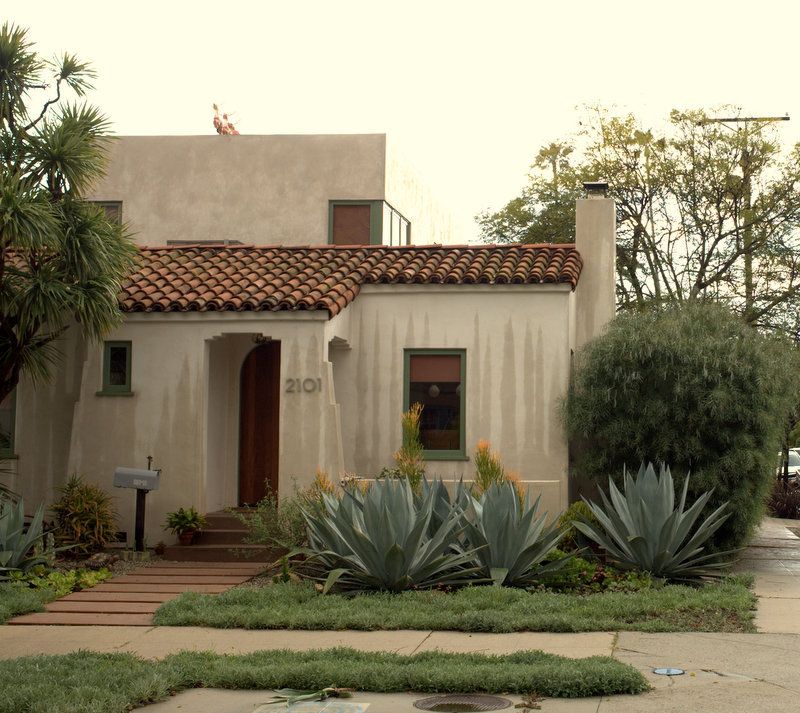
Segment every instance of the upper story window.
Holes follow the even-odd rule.
[[[404,371],[404,410],[408,409],[414,402],[423,405],[420,420],[420,439],[425,450],[425,458],[431,460],[466,459],[465,438],[465,400],[464,396],[465,372],[465,349],[406,349]]]
[[[122,201],[89,201],[93,204],[103,209],[109,221],[110,221],[120,224],[122,223]]]
[[[368,201],[348,200],[336,200],[329,203],[329,243],[336,245],[403,245],[410,244],[410,222],[385,201],[377,200]]]
[[[0,457],[6,457],[13,456],[14,452],[15,426],[16,396],[16,391],[12,391],[9,395],[4,398],[0,403]]]
[[[97,395],[131,395],[131,366],[132,346],[130,341],[109,341],[104,343],[103,364],[103,377],[102,390]]]

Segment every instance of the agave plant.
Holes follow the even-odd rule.
[[[642,465],[634,479],[629,472],[624,471],[624,495],[609,479],[609,497],[601,491],[602,506],[586,501],[600,525],[576,520],[574,526],[604,549],[618,567],[630,569],[638,569],[664,579],[690,581],[706,576],[719,576],[728,563],[721,560],[728,552],[702,554],[707,542],[729,516],[723,513],[727,503],[714,510],[692,533],[692,529],[714,491],[706,492],[686,510],[689,475],[685,480],[680,500],[676,508],[674,485],[670,470],[662,464],[657,476],[652,464]]]
[[[466,546],[474,550],[483,575],[498,585],[514,587],[530,587],[569,561],[568,557],[544,563],[547,556],[556,546],[563,534],[555,523],[547,524],[546,513],[538,516],[539,498],[533,503],[528,493],[522,502],[513,482],[506,482],[490,484],[479,499],[470,496],[470,504],[465,513],[466,526],[464,533]]]
[[[302,511],[308,527],[309,548],[305,551],[311,558],[310,566],[321,568],[318,575],[311,569],[311,576],[325,583],[323,591],[327,592],[335,584],[350,590],[372,590],[399,591],[411,588],[431,588],[439,586],[459,586],[475,580],[478,569],[474,562],[475,552],[462,547],[459,540],[463,527],[461,510],[453,505],[437,527],[430,528],[437,500],[435,489],[429,489],[416,503],[411,485],[405,480],[386,479],[377,481],[364,493],[354,488],[346,489],[341,499],[324,492],[324,512]]]
[[[0,498],[0,580],[6,579],[9,572],[14,571],[20,571],[25,572],[40,564],[46,564],[47,558],[41,552],[41,546],[43,539],[43,504],[38,507],[30,524],[25,528],[24,504],[22,500],[15,502]]]

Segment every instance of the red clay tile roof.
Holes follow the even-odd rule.
[[[333,246],[311,247],[194,246],[142,248],[140,266],[123,287],[121,306],[125,312],[327,310],[332,317],[351,303],[364,284],[519,284],[566,283],[576,288],[583,260],[572,244],[488,246]]]

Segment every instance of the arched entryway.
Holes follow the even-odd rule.
[[[280,341],[271,341],[253,348],[245,359],[241,369],[240,390],[239,465],[239,505],[252,505],[264,497],[269,491],[277,495],[279,482],[279,417],[280,395]]]

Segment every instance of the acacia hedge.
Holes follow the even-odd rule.
[[[800,386],[797,351],[788,341],[758,333],[717,304],[695,303],[642,313],[630,313],[617,316],[606,331],[576,354],[573,377],[562,413],[573,453],[574,476],[584,492],[592,492],[585,484],[606,487],[610,476],[619,484],[625,466],[636,471],[642,461],[663,462],[670,466],[679,487],[690,471],[690,499],[714,488],[708,511],[728,500],[731,515],[715,536],[711,547],[720,551],[743,545],[763,514],[766,499],[775,475],[780,444]]]

